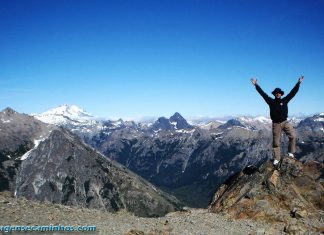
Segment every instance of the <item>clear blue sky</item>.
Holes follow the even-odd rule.
[[[268,108],[251,84],[249,78],[256,77],[264,90],[269,94],[276,86],[288,92],[297,81],[298,77],[303,74],[305,79],[298,94],[289,104],[290,114],[323,112],[324,64],[324,0],[303,1],[297,0],[288,1],[230,0],[226,1],[192,0],[87,0],[0,0],[0,109],[9,106],[20,112],[29,113],[39,113],[62,104],[75,104],[92,114],[103,117],[156,116],[169,116],[178,111],[185,117],[200,116],[217,116],[241,114],[268,114]]]

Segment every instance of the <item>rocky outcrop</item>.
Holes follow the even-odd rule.
[[[56,128],[56,127],[42,122],[28,115],[19,113],[10,108],[5,108],[0,114],[0,128],[1,132],[0,137],[0,163],[7,160],[14,160],[20,157],[35,146],[35,140],[43,139],[48,135],[50,131]]]
[[[279,169],[274,168],[270,162],[266,162],[259,166],[246,168],[230,178],[217,190],[209,207],[209,211],[217,213],[224,212],[229,214],[235,219],[248,218],[270,222],[284,224],[286,232],[296,234],[303,234],[307,231],[318,232],[323,224],[324,214],[324,164],[317,162],[310,162],[303,164],[295,159],[285,157]]]
[[[48,138],[39,144],[37,148],[33,149],[22,163],[18,172],[15,195],[22,196],[32,200],[47,201],[67,205],[71,205],[91,208],[104,209],[108,211],[117,211],[123,209],[131,212],[139,216],[161,216],[169,212],[181,209],[181,205],[172,197],[159,190],[141,178],[115,162],[107,158],[91,148],[87,146],[77,137],[68,131],[61,129],[53,130]]]
[[[45,138],[49,135],[50,131],[56,128],[55,126],[46,124],[28,115],[19,113],[8,107],[0,112],[0,191],[7,190],[14,191],[17,172],[21,163],[20,158],[25,154],[36,146],[41,139]]]

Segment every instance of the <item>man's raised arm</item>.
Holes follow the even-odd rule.
[[[301,76],[298,80],[298,81],[294,87],[284,99],[288,102],[295,96],[299,89],[300,83],[304,80],[304,76]]]
[[[271,102],[271,98],[265,93],[257,83],[257,79],[252,78],[251,80],[252,84],[256,87],[256,89],[258,92],[268,104]]]

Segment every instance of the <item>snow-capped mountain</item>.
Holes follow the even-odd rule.
[[[103,129],[102,128],[102,123],[96,120],[95,117],[88,113],[82,109],[75,105],[67,105],[65,104],[40,114],[32,115],[37,119],[45,123],[52,124],[58,126],[62,126],[67,128],[74,132],[78,133],[82,135],[92,135]]]
[[[37,119],[45,123],[52,124],[58,126],[62,126],[79,135],[85,137],[90,137],[97,134],[102,131],[107,133],[114,130],[122,128],[133,127],[137,125],[133,122],[129,121],[124,122],[121,118],[115,121],[107,120],[100,120],[96,117],[88,113],[82,109],[75,105],[61,105],[61,106],[51,109],[50,110],[40,114],[32,115]]]
[[[90,120],[94,119],[94,117],[82,109],[80,108],[75,105],[67,105],[65,104],[40,114],[34,115],[34,117],[46,123],[58,125],[62,125],[72,123],[70,122],[81,123],[86,123]]]

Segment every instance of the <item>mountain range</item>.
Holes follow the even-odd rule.
[[[138,216],[152,217],[164,215],[169,212],[182,209],[182,204],[174,197],[169,195],[118,163],[106,157],[88,145],[78,136],[67,129],[59,126],[44,123],[31,116],[19,113],[9,108],[7,108],[0,113],[0,191],[6,190],[10,191],[17,197],[23,196],[30,200],[48,201],[54,203],[91,208],[103,209],[109,211],[126,210]]]
[[[190,124],[177,112],[169,118],[161,117],[152,123],[137,123],[120,119],[116,121],[106,120],[98,120],[78,107],[65,105],[34,117],[48,123],[62,126],[77,134],[82,140],[107,157],[120,163],[155,185],[174,195],[187,205],[198,207],[206,207],[215,190],[229,177],[249,165],[253,165],[272,157],[271,148],[271,119],[264,117],[249,117],[243,116],[230,119],[225,122],[219,122],[215,121],[201,125]],[[299,139],[297,145],[298,149],[297,157],[305,161],[312,160],[323,161],[323,113],[301,120],[293,117],[291,121],[297,130]],[[61,122],[57,122],[58,117],[65,119]],[[287,140],[284,140],[283,147],[287,146]]]

